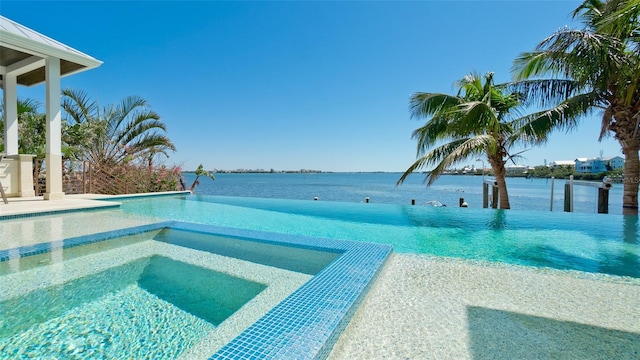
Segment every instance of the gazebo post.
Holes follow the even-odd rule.
[[[17,76],[14,74],[8,73],[3,75],[3,95],[5,120],[4,143],[5,148],[4,151],[7,155],[18,155],[18,125],[17,102]]]
[[[46,191],[44,195],[44,199],[49,200],[61,200],[65,197],[62,188],[62,165],[61,142],[61,111],[60,96],[61,92],[60,77],[60,59],[49,56],[46,60],[45,70],[46,92]]]
[[[46,190],[43,197],[47,200],[62,200],[64,196],[62,183],[61,98],[61,77],[77,73],[98,67],[102,62],[83,53],[0,15],[0,83],[3,89],[5,121],[5,150],[7,154],[0,169],[0,176],[7,181],[2,184],[7,188],[9,196],[29,197],[36,195],[33,187],[32,162],[33,155],[19,154],[17,100],[17,85],[32,86],[44,82],[46,87],[46,149]]]

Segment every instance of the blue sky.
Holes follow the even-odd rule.
[[[326,171],[404,171],[415,159],[415,143],[410,133],[422,123],[409,117],[408,99],[415,91],[455,93],[454,82],[470,72],[485,73],[493,70],[497,82],[509,81],[512,61],[521,52],[531,50],[538,42],[564,25],[576,26],[568,15],[581,1],[491,1],[327,2],[101,1],[41,2],[1,0],[0,14],[105,62],[99,68],[64,78],[61,86],[83,90],[102,104],[116,103],[128,95],[142,96],[160,114],[178,151],[164,162],[194,169],[201,163],[208,169],[314,169]],[[592,157],[620,155],[620,147],[612,137],[598,142],[600,114],[584,119],[580,128],[572,133],[556,132],[545,146],[528,150],[520,164],[537,165],[547,161]],[[44,100],[44,85],[18,89],[18,96]]]

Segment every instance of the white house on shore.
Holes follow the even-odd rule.
[[[562,166],[566,166],[575,167],[576,163],[575,160],[556,160],[558,161],[554,161],[548,164],[548,167],[555,168],[561,167]]]
[[[614,157],[598,158],[577,158],[575,161],[575,168],[577,173],[599,173],[624,168],[624,159],[618,155]]]

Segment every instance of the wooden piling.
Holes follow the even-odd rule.
[[[569,183],[565,183],[564,188],[564,211],[567,212],[571,212],[570,191],[571,184]]]
[[[551,180],[551,187],[550,204],[550,211],[553,211],[553,207],[554,189],[554,181],[555,179],[552,175]]]
[[[607,188],[598,188],[598,213],[604,214],[608,214],[609,194],[609,189]]]
[[[488,208],[489,196],[489,186],[488,184],[483,182],[483,200],[482,204],[483,208]]]
[[[493,186],[492,189],[492,207],[493,209],[497,209],[498,208],[499,196],[498,186]]]

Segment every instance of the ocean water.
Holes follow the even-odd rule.
[[[319,201],[364,202],[368,196],[370,203],[391,204],[410,204],[412,199],[416,199],[416,205],[424,205],[429,201],[436,200],[450,207],[458,207],[460,197],[472,208],[482,208],[482,176],[466,176],[444,175],[428,188],[423,184],[423,174],[412,175],[401,187],[395,185],[402,173],[320,173],[308,174],[264,173],[258,174],[218,173],[214,182],[207,178],[201,178],[194,194],[209,195],[308,200],[318,197]],[[525,210],[550,211],[552,179],[506,178],[512,210]],[[574,212],[597,213],[597,189],[593,187],[575,186],[574,191]],[[614,184],[609,195],[609,214],[622,214],[622,184]],[[553,211],[563,212],[564,185],[567,180],[554,180]],[[185,182],[189,187],[195,178],[195,174],[185,174]]]

